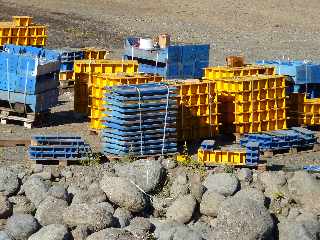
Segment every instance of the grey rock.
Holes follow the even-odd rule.
[[[98,183],[94,183],[90,185],[87,191],[80,191],[75,194],[72,201],[73,204],[87,203],[90,204],[105,202],[107,199],[106,195],[101,189]]]
[[[191,193],[198,202],[201,202],[202,196],[205,190],[205,188],[202,184],[201,180],[201,176],[199,174],[195,174],[191,177],[190,182],[190,191]]]
[[[293,220],[294,220],[301,214],[299,210],[300,209],[294,208],[296,207],[291,207],[289,211],[288,218],[288,219]]]
[[[71,233],[73,240],[86,240],[89,234],[89,230],[87,226],[79,225],[81,226],[77,226]]]
[[[51,169],[49,168],[41,172],[33,174],[33,175],[30,176],[33,177],[40,177],[44,180],[51,180],[52,176]]]
[[[108,198],[111,202],[120,206],[127,209],[132,212],[139,212],[144,210],[147,204],[144,194],[133,184],[129,180],[125,178],[119,177],[112,177],[105,175],[102,179],[100,183],[101,188],[106,194]]]
[[[154,211],[153,215],[156,217],[161,217],[165,216],[165,214],[167,210],[168,207],[172,204],[172,200],[167,198],[163,198],[155,196],[154,196],[152,201],[152,205],[154,209]]]
[[[75,227],[79,225],[86,225],[92,231],[98,231],[104,229],[104,228],[112,226],[112,219],[113,221],[112,215],[110,212],[106,211],[106,209],[96,204],[89,205],[87,204],[73,204],[66,208],[66,209],[63,214],[63,221],[70,227]]]
[[[137,240],[137,239],[133,234],[126,230],[122,229],[112,228],[108,228],[94,233],[87,238],[86,240]]]
[[[237,190],[239,185],[239,181],[234,175],[227,173],[219,173],[215,174],[208,175],[203,184],[210,192],[217,192],[225,196],[230,196],[234,194]]]
[[[8,234],[9,233],[7,233],[4,231],[0,231],[0,240],[15,240],[11,238]]]
[[[28,240],[69,240],[70,238],[70,234],[66,226],[59,224],[50,224],[52,225],[48,225],[40,229],[40,230],[29,237]]]
[[[164,169],[159,161],[149,160],[138,160],[128,164],[123,165],[119,165],[115,167],[115,172],[118,176],[127,178],[132,181],[136,184],[147,193],[155,190],[160,184],[163,178],[165,173]]]
[[[247,168],[240,168],[237,172],[237,176],[240,181],[249,182],[249,183],[253,181],[253,174],[251,170]]]
[[[166,169],[172,169],[176,167],[177,165],[177,164],[176,160],[168,158],[164,158],[166,159],[162,159],[161,162],[162,166]]]
[[[31,201],[24,196],[13,196],[9,198],[9,200],[13,205],[13,213],[31,214],[35,214],[33,213],[37,210],[36,209],[33,203],[31,203]]]
[[[183,173],[178,174],[175,178],[170,188],[170,196],[175,199],[180,196],[189,194],[190,191],[189,190],[188,179],[186,173],[182,172]]]
[[[25,240],[34,233],[38,230],[39,226],[38,222],[36,220],[32,215],[28,214],[15,214],[9,218],[7,222],[6,229],[7,232],[16,240]]]
[[[211,192],[207,191],[208,192],[205,192],[202,198],[202,200],[200,204],[200,213],[208,216],[216,217],[219,207],[221,204],[225,199],[225,197],[224,196],[220,194],[215,192]]]
[[[60,185],[57,185],[53,186],[49,189],[48,194],[49,195],[55,198],[64,200],[68,201],[68,194],[67,190],[62,186]]]
[[[192,222],[188,224],[188,227],[195,232],[197,232],[203,239],[207,239],[211,236],[213,229],[210,224],[200,221],[198,221],[194,223]]]
[[[285,173],[281,171],[277,172],[266,171],[261,173],[260,174],[258,177],[259,181],[262,183],[265,188],[265,192],[264,193],[267,197],[272,198],[273,198],[275,193],[279,193],[279,192],[283,193],[285,191],[284,186],[285,186],[287,181],[286,180]]]
[[[176,221],[180,223],[186,223],[190,221],[193,215],[196,205],[196,201],[192,195],[185,195],[187,196],[182,196],[175,200],[172,205],[168,208],[166,213],[166,217],[170,220]]]
[[[38,207],[43,200],[47,197],[47,193],[49,189],[49,188],[42,178],[38,177],[31,177],[24,183],[23,188],[25,192],[26,197],[36,206],[34,207]]]
[[[210,239],[226,239],[230,240],[237,239],[273,239],[273,234],[274,224],[271,216],[265,207],[253,200],[249,199],[244,200],[238,197],[234,196],[224,201],[220,206],[218,212],[217,221],[215,226],[215,230],[212,235]]]
[[[288,188],[294,199],[302,204],[306,210],[313,212],[317,215],[320,211],[320,180],[318,180],[313,176],[309,174],[306,172],[295,172],[294,176],[288,180]]]
[[[153,230],[154,227],[148,219],[141,217],[135,217],[130,221],[130,225],[125,228],[125,229],[129,231],[135,236],[143,236],[149,233]]]
[[[0,219],[4,219],[9,217],[10,216],[11,216],[13,209],[12,210],[12,205],[9,201],[7,196],[3,195],[0,195]]]
[[[119,227],[123,228],[129,225],[130,223],[130,219],[134,218],[133,217],[130,211],[124,208],[117,208],[114,213],[114,216],[118,223]]]
[[[263,193],[259,190],[254,188],[248,187],[243,189],[242,189],[238,192],[237,192],[235,196],[239,198],[247,198],[255,201],[261,205],[264,205],[265,203],[265,197]]]
[[[42,172],[44,168],[42,164],[33,164],[33,165],[32,169],[33,173],[38,173]]]
[[[1,191],[4,195],[8,195],[8,196],[12,195],[17,192],[20,186],[19,181],[17,174],[13,172],[10,170],[4,168],[0,168],[0,193]]]
[[[51,196],[49,196],[43,200],[40,204],[36,211],[35,217],[42,226],[44,226],[52,224],[60,224],[63,220],[62,215],[67,207],[68,205],[66,201],[64,200],[55,198]]]
[[[105,209],[105,211],[110,212],[112,214],[114,214],[115,211],[113,206],[108,202],[100,202],[102,203],[97,203],[96,205]]]

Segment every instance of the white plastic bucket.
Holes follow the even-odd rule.
[[[153,49],[153,40],[150,38],[140,38],[140,45],[139,47],[140,49],[149,50]]]

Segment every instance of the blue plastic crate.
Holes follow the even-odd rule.
[[[32,143],[32,145],[53,145],[76,146],[82,146],[86,145],[84,141],[78,136],[65,136],[45,135],[36,135],[31,137]]]

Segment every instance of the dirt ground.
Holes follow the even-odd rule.
[[[209,0],[197,1],[161,0],[155,1],[129,0],[70,0],[66,1],[62,0],[0,0],[0,15],[1,21],[10,20],[12,15],[31,15],[37,23],[47,24],[49,29],[48,48],[93,46],[104,47],[111,49],[113,58],[120,58],[124,37],[132,35],[143,36],[147,35],[152,36],[156,34],[166,32],[171,34],[175,42],[211,43],[211,64],[223,64],[226,55],[241,54],[250,62],[260,59],[273,59],[282,58],[319,60],[320,52],[319,44],[320,40],[319,28],[320,20],[318,16],[320,4],[319,0],[309,0],[307,4],[302,1],[294,0],[288,1],[268,0],[261,1],[249,0]],[[49,133],[62,134],[69,133],[81,135],[97,150],[99,150],[99,137],[88,134],[88,123],[78,119],[73,112],[72,92],[66,92],[60,98],[59,106],[55,107],[46,127],[29,130],[20,126],[10,125],[0,125],[1,138],[29,138],[32,134],[43,133]],[[320,164],[320,152],[298,153],[294,156],[282,155],[274,157],[272,161],[281,164],[291,165]],[[0,150],[0,158],[4,159],[3,164],[11,164],[10,160],[14,161],[26,158],[25,148],[13,148]]]

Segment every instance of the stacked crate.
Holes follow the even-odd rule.
[[[241,134],[255,132],[268,131],[287,128],[286,123],[287,118],[286,111],[286,80],[284,76],[268,74],[274,74],[274,67],[252,66],[236,68],[222,67],[213,67],[205,69],[205,78],[215,82],[217,91],[219,95],[219,101],[221,101],[221,120],[224,132],[233,132]]]
[[[91,92],[92,80],[95,76],[100,74],[121,73],[137,73],[138,65],[136,61],[125,61],[103,60],[93,60],[76,60],[74,63],[75,83],[74,98],[74,111],[88,115],[90,115],[90,110],[89,105],[91,105],[90,98]]]
[[[107,59],[107,57],[109,53],[109,51],[105,49],[93,48],[92,46],[91,48],[87,47],[88,48],[83,48],[82,50],[84,53],[84,59],[89,59],[96,60],[103,59]]]
[[[210,138],[216,135],[219,129],[218,110],[218,96],[216,93],[216,86],[215,82],[195,79],[191,79],[187,80],[172,80],[168,82],[177,88],[177,102],[178,106],[177,127],[178,141],[190,141]]]
[[[118,86],[116,85],[135,84],[140,84],[152,82],[160,82],[164,79],[159,76],[152,75],[134,74],[117,73],[113,74],[100,74],[92,76],[92,85],[90,91],[91,94],[90,99],[91,104],[90,107],[91,112],[90,117],[91,121],[90,128],[98,130],[104,127],[102,123],[103,122],[102,118],[106,115],[102,112],[106,111],[104,106],[106,103],[103,99],[107,91],[106,87]]]
[[[320,98],[314,98],[310,99],[304,98],[301,105],[300,106],[298,112],[299,110],[299,123],[303,125],[310,126],[319,126],[320,124]],[[301,110],[302,107],[302,112]]]
[[[69,86],[69,80],[73,81],[74,79],[74,70],[73,72],[74,66],[74,61],[76,60],[80,60],[84,58],[84,53],[82,50],[74,49],[59,49],[59,52],[61,57],[61,61],[59,77],[60,85],[62,87]]]
[[[126,156],[130,154],[135,156],[140,155],[165,155],[177,152],[176,125],[177,104],[175,99],[176,95],[176,88],[162,83],[150,83],[138,85],[123,85],[110,88],[110,92],[105,95],[107,103],[105,112],[106,116],[103,124],[107,127],[102,130],[102,144],[104,154],[108,156]]]
[[[23,45],[25,46],[29,45],[36,46],[46,46],[47,34],[46,36],[47,27],[42,25],[32,24],[32,17],[24,16],[14,16],[12,22],[0,22],[0,46],[7,44]]]

